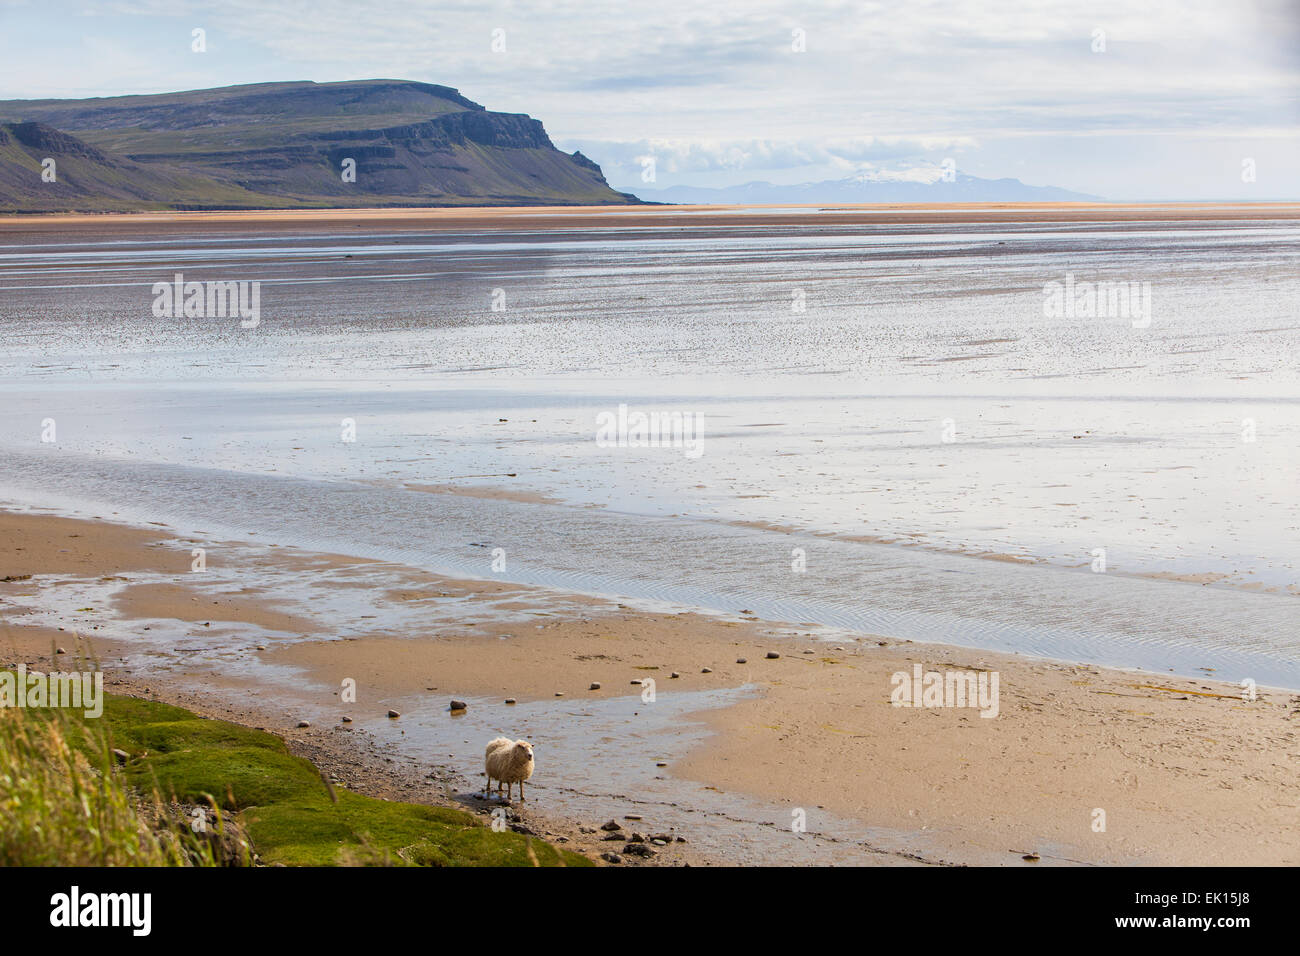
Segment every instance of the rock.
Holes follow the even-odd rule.
[[[653,839],[649,841],[652,845],[661,847],[667,845],[667,841],[662,840],[658,839]]]
[[[624,841],[628,838],[620,833],[609,833],[602,837],[602,841],[610,842],[611,841]]]
[[[743,658],[738,658],[736,662],[738,664],[745,664],[747,663],[747,659],[742,657]]]
[[[641,815],[635,814],[625,814],[623,819],[630,821],[640,821],[643,819]]]
[[[621,830],[622,828],[620,824],[612,819],[601,826],[602,830],[611,832]]]
[[[503,702],[508,705],[513,705],[517,703],[516,698],[508,698]]]
[[[612,864],[618,864],[622,863],[622,858],[617,853],[609,852],[601,853],[601,859],[602,859]]]
[[[351,723],[353,719],[349,716],[344,716],[341,718],[343,723]]]
[[[779,659],[781,655],[777,652],[773,651],[766,652],[766,659],[772,660],[773,659]]]
[[[67,652],[65,648],[60,647],[56,649],[56,655],[65,655]]]
[[[676,679],[680,678],[680,674],[676,671],[670,672],[670,679]]]
[[[554,696],[558,698],[561,697],[565,696],[564,693],[560,692],[555,692]]]
[[[311,726],[309,722],[305,720],[300,720],[297,724],[297,728],[307,728]]]
[[[645,838],[641,833],[633,832],[627,839],[629,843],[645,843]]]
[[[662,761],[656,763],[656,767],[662,768],[667,767],[669,763]]]
[[[656,855],[656,851],[648,845],[644,843],[629,843],[623,850],[624,854],[638,856],[646,858],[652,857]]]
[[[401,716],[399,712],[395,710],[391,709],[387,713],[387,717],[391,719],[395,719]]]
[[[590,685],[589,690],[594,691],[601,689],[601,684],[598,682],[592,682]]]
[[[454,699],[450,701],[450,710],[456,711],[457,710],[467,710],[467,705],[465,702]]]
[[[641,679],[632,679],[630,682],[631,685],[635,685],[639,686],[643,683]]]
[[[115,748],[111,751],[118,763],[126,763],[129,759],[129,755],[126,751]]]
[[[708,667],[703,667],[701,673],[706,674],[713,673],[712,669]]]

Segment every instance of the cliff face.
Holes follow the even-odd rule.
[[[491,112],[448,87],[392,79],[327,84],[277,83],[170,94],[93,99],[0,102],[0,163],[0,210],[171,208],[271,208],[321,206],[564,204],[619,204],[639,201],[609,188],[598,166],[579,153],[568,155],[554,148],[541,122],[526,115]],[[64,156],[67,175],[54,184],[40,182],[41,160],[49,156]]]

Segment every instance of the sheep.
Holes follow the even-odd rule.
[[[518,783],[520,787],[520,802],[524,802],[524,781],[531,778],[534,768],[534,759],[532,745],[524,740],[512,741],[504,737],[498,737],[488,743],[485,752],[485,766],[487,777],[485,788],[485,796],[490,795],[492,781],[497,780],[497,791],[499,796],[501,783],[505,783],[507,787],[506,799],[509,801],[513,783]]]

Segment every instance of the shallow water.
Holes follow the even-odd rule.
[[[472,576],[491,576],[491,547],[506,548],[508,580],[929,640],[1099,663],[1300,687],[1300,635],[1296,626],[1299,473],[1300,229],[1289,223],[1174,225],[848,226],[829,221],[810,226],[615,227],[550,233],[409,234],[369,228],[326,234],[247,228],[143,241],[86,233],[0,248],[0,493],[9,500],[392,560]],[[154,319],[151,286],[181,271],[187,278],[262,281],[262,324],[243,330],[236,319]],[[622,405],[702,415],[702,456],[690,459],[680,448],[601,448],[594,440],[597,415]],[[1151,283],[1152,325],[1136,329],[1129,317],[1045,318],[1044,285],[1065,277]],[[453,484],[545,493],[563,505],[431,494],[409,486]],[[965,557],[977,553],[1040,561],[1034,566]],[[356,441],[340,441],[342,419],[356,421]],[[44,419],[58,423],[55,442],[40,442]],[[803,548],[807,572],[792,572],[793,549]],[[1105,548],[1106,574],[1088,570]]]

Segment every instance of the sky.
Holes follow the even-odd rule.
[[[649,2],[334,0],[134,0],[0,0],[0,99],[121,95],[286,80],[410,79],[451,86],[491,110],[526,113],[542,120],[556,146],[597,160],[615,188],[643,190],[644,157],[655,159],[654,187],[810,182],[853,177],[926,179],[950,159],[964,174],[1061,187],[1117,200],[1300,199],[1300,0],[909,0],[902,2],[656,0]],[[205,30],[206,50],[192,50],[195,28]]]

